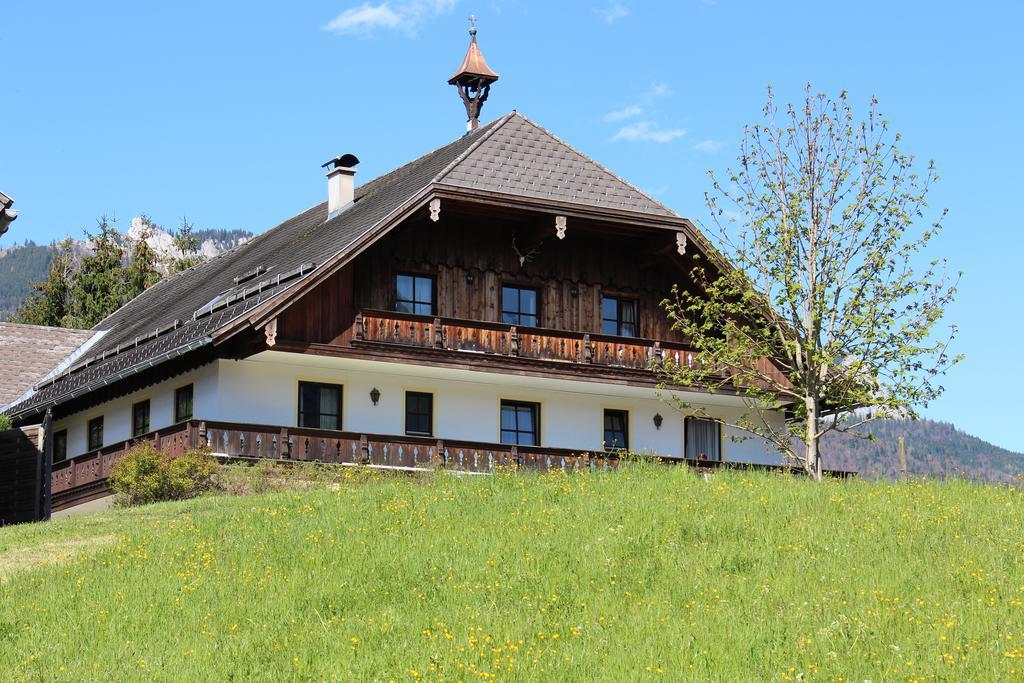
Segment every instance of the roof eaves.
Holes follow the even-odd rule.
[[[27,417],[40,414],[51,408],[78,397],[89,393],[135,374],[141,371],[181,356],[194,350],[212,343],[212,338],[208,335],[189,342],[170,350],[152,357],[121,370],[96,379],[77,388],[63,393],[18,412],[11,413],[12,419],[18,421]]]

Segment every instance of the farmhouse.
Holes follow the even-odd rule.
[[[278,457],[413,468],[439,462],[479,472],[510,462],[589,467],[621,449],[696,460],[777,461],[761,440],[734,442],[720,420],[680,416],[659,397],[650,363],[668,355],[681,364],[697,362],[658,305],[676,282],[684,287],[695,258],[710,249],[693,224],[515,111],[481,126],[481,110],[498,75],[487,66],[473,31],[465,60],[449,82],[457,87],[468,117],[466,134],[370,182],[357,183],[359,158],[348,152],[326,163],[327,199],[225,254],[161,281],[98,325],[75,359],[27,391],[6,411],[21,425],[38,421],[51,410],[55,505],[72,491],[80,498],[98,494],[113,461],[133,439],[149,438],[171,451],[199,443],[230,456]],[[677,390],[713,418],[735,417],[744,407],[738,393]]]

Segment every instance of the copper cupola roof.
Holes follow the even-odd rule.
[[[473,80],[483,80],[489,82],[493,82],[499,79],[499,74],[490,69],[477,43],[475,23],[475,18],[472,18],[473,24],[469,31],[471,38],[467,52],[461,65],[453,77],[449,79],[448,83],[454,85],[462,81]]]

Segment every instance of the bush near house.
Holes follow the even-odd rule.
[[[190,498],[212,489],[214,484],[214,476],[219,466],[208,451],[193,449],[175,459],[155,449],[150,443],[141,443],[129,451],[114,465],[109,482],[119,505],[124,506]]]
[[[13,427],[13,423],[10,417],[4,414],[0,414],[0,431],[11,429]]]
[[[1024,672],[1024,503],[1020,488],[945,482],[824,481],[759,473],[719,472],[707,479],[682,469],[635,464],[621,471],[555,475],[387,477],[340,479],[320,490],[275,492],[252,497],[208,496],[0,530],[0,669],[5,680],[650,680],[738,681],[835,680],[1019,680]]]

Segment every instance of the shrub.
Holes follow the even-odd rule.
[[[0,431],[11,429],[13,425],[12,419],[8,416],[0,413]]]
[[[177,500],[193,497],[210,489],[217,464],[207,451],[193,449],[178,458],[172,458],[154,448],[149,442],[132,447],[114,466],[110,478],[110,484],[118,499],[118,504],[128,506],[168,500]]]

